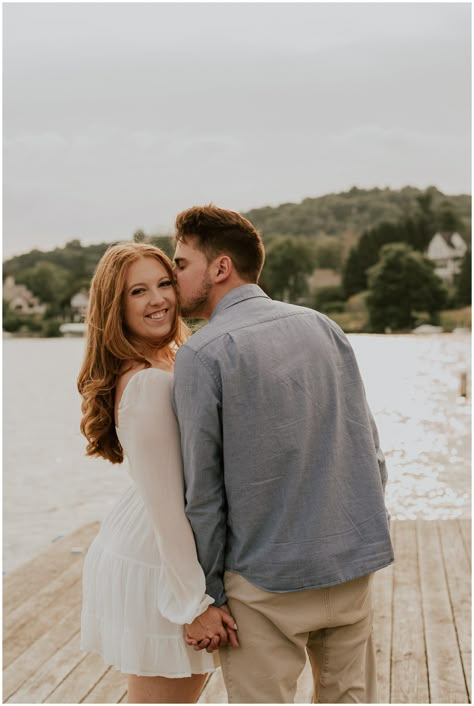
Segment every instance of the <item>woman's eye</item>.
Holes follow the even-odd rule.
[[[165,287],[173,285],[172,284],[171,280],[164,280],[166,281],[162,281],[159,286],[161,287]]]
[[[141,293],[145,290],[142,288],[135,288],[137,289],[133,289],[131,293],[132,295],[136,295]]]

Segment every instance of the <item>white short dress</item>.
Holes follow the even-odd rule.
[[[129,380],[120,402],[117,434],[127,457],[132,485],[121,497],[103,523],[86,556],[83,573],[83,604],[81,620],[81,650],[99,653],[106,662],[124,673],[142,676],[188,677],[192,674],[210,672],[215,669],[214,658],[204,650],[197,652],[185,644],[182,624],[189,623],[215,601],[205,593],[205,578],[197,557],[192,531],[184,511],[184,489],[179,431],[172,405],[173,374],[153,367],[136,372]]]

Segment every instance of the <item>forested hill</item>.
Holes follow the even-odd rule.
[[[270,235],[343,236],[352,236],[355,240],[366,230],[375,226],[382,222],[398,222],[406,218],[415,216],[420,210],[419,198],[427,204],[433,213],[436,228],[442,230],[460,229],[470,240],[471,226],[471,196],[467,194],[446,196],[433,186],[424,191],[408,186],[400,190],[374,188],[370,190],[354,188],[347,192],[330,194],[316,198],[306,198],[300,203],[285,203],[275,207],[265,207],[251,210],[243,214],[261,230],[263,237]]]
[[[459,231],[470,240],[471,230],[471,195],[447,196],[431,186],[426,192],[409,186],[399,190],[381,189],[363,190],[355,187],[347,192],[305,199],[300,203],[286,203],[276,207],[265,207],[249,211],[244,214],[260,229],[267,244],[276,235],[312,236],[321,248],[337,249],[347,254],[349,247],[357,242],[364,231],[375,227],[382,222],[399,222],[410,216],[422,213],[430,225],[429,230]],[[43,278],[52,284],[46,268],[53,265],[62,270],[62,279],[73,279],[71,286],[76,292],[79,287],[87,287],[97,262],[110,243],[103,243],[85,246],[78,240],[72,240],[65,245],[48,252],[35,249],[27,253],[10,258],[3,263],[3,278],[10,275],[35,290],[30,276],[32,268],[38,268],[40,263],[48,263],[41,267]],[[142,232],[142,237],[162,248],[172,257],[173,248],[168,236]],[[320,261],[319,266],[336,266],[330,262]],[[135,233],[130,233],[131,240]]]

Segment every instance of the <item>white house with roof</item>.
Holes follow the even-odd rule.
[[[47,304],[41,303],[39,299],[33,295],[31,291],[23,284],[16,284],[13,276],[7,276],[3,285],[3,298],[8,304],[11,310],[21,314],[42,315],[46,312]]]
[[[88,305],[89,297],[88,293],[86,289],[81,289],[80,291],[73,295],[70,301],[70,306],[72,311],[72,315],[73,321],[83,321],[86,314]]]
[[[442,232],[438,232],[432,238],[426,251],[427,258],[434,262],[436,274],[445,282],[452,282],[453,278],[460,270],[462,260],[468,248],[468,245],[463,236],[456,232],[452,233]]]

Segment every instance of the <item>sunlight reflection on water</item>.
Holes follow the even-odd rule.
[[[471,411],[470,400],[460,397],[460,374],[466,370],[470,381],[471,361],[471,336],[450,334],[431,336],[350,336],[365,383],[368,398],[377,423],[382,444],[387,460],[389,475],[386,498],[392,517],[403,519],[443,519],[470,516],[470,445]]]

